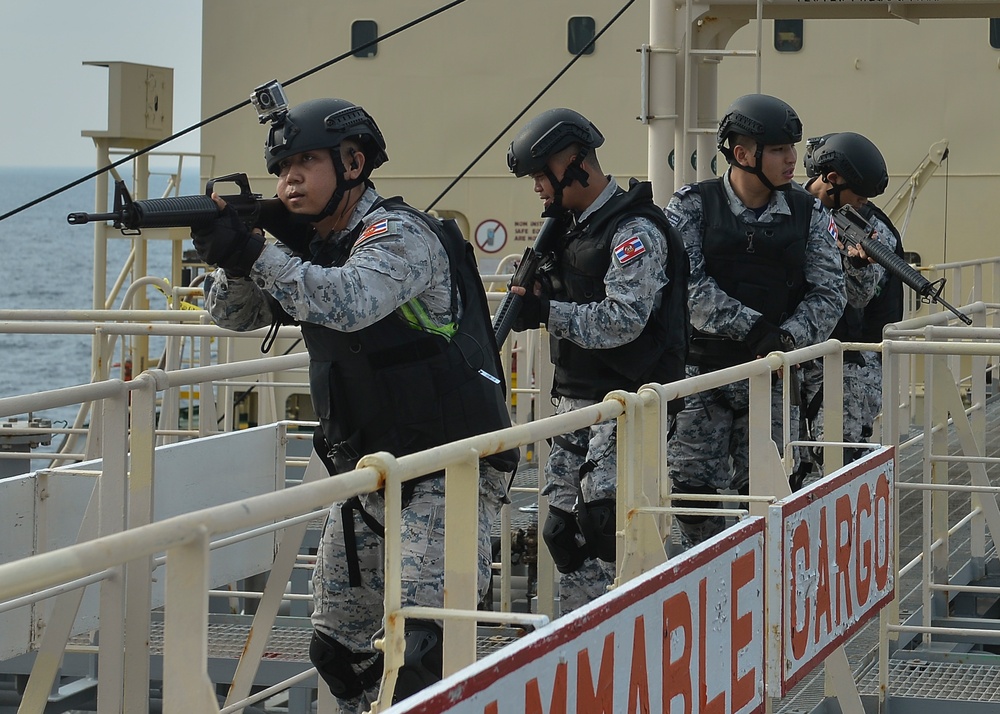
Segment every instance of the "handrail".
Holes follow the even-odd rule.
[[[398,458],[382,453],[366,457],[354,472],[162,520],[0,566],[0,600],[24,597],[43,588],[65,588],[66,583],[100,581],[102,587],[115,588],[116,574],[124,563],[167,552],[167,579],[181,576],[211,549],[210,535],[243,531],[259,534],[300,522],[332,502],[369,490],[387,488],[387,493],[405,481],[442,469],[467,468],[471,459],[504,449],[527,445],[605,420],[618,419],[620,445],[633,455],[620,460],[619,498],[628,499],[628,512],[650,519],[669,518],[678,509],[643,502],[636,494],[656,494],[664,504],[669,498],[660,441],[649,434],[665,434],[665,404],[670,400],[745,379],[751,380],[751,424],[769,423],[769,416],[760,420],[761,408],[768,410],[771,373],[809,359],[826,358],[835,366],[843,349],[857,345],[830,341],[784,354],[776,353],[749,363],[665,385],[647,385],[634,394],[615,393],[592,407],[515,426]],[[114,380],[16,397],[0,398],[0,417],[85,401],[122,400],[133,394],[131,426],[150,421],[156,393],[189,385],[219,383],[302,368],[309,362],[306,353],[174,370],[149,369],[133,382]],[[887,329],[886,336],[902,337],[868,347],[883,351],[889,381],[893,380],[897,362],[911,355],[974,357],[1000,354],[1000,330],[984,327],[966,328],[941,325],[942,315],[922,316]],[[626,551],[619,551],[619,583],[642,572],[649,562],[634,559],[632,521],[620,529]],[[751,469],[756,475],[767,462],[770,434],[751,433]],[[752,479],[750,510],[758,513],[781,491]],[[937,455],[927,446],[927,463],[960,463],[971,468],[990,460],[965,456]],[[396,661],[398,636],[392,625],[382,642],[389,670]],[[203,615],[168,609],[168,625],[173,630]],[[193,330],[234,336],[209,325],[151,325],[146,329]],[[928,552],[939,558],[953,528],[934,532]],[[975,509],[957,527],[982,528],[990,515]],[[974,405],[981,402],[984,380],[974,375],[970,383]],[[449,608],[439,612],[444,620],[476,617],[460,609]],[[985,314],[996,306],[977,302],[969,308],[977,315]],[[398,612],[400,621],[418,610],[388,606],[387,613]],[[989,493],[993,490],[980,484],[951,490]],[[941,378],[928,382],[928,399],[933,398],[941,385]],[[141,475],[144,461],[133,452],[132,470]],[[186,696],[174,682],[164,685],[176,698]],[[934,494],[946,487],[934,481],[925,490]],[[908,632],[889,619],[887,632]],[[943,630],[926,627],[923,632],[941,637]],[[823,442],[833,454],[842,442]],[[927,592],[940,591],[940,584],[928,581]],[[951,407],[956,424],[966,414]],[[928,433],[940,435],[945,427],[935,424]],[[893,411],[895,402],[886,396],[887,415]],[[125,331],[141,326],[119,325]],[[387,533],[399,532],[387,523]]]

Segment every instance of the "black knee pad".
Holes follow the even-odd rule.
[[[680,522],[692,525],[701,524],[710,518],[710,516],[698,515],[676,514],[674,517]],[[693,507],[703,507],[701,506],[694,506],[692,502],[685,502],[685,505]]]
[[[379,683],[383,670],[383,657],[381,653],[374,654],[354,652],[324,633],[314,630],[310,644],[309,656],[318,673],[327,684],[335,697],[343,699],[352,699],[358,697],[366,690]],[[354,665],[358,665],[357,672]]]
[[[846,465],[858,460],[868,453],[870,452],[866,449],[851,447],[845,447],[843,453],[844,464]]]
[[[575,572],[583,563],[587,555],[586,541],[580,531],[575,514],[570,513],[553,506],[549,506],[547,518],[543,528],[543,537],[558,571],[564,574]]]
[[[585,503],[577,519],[580,530],[584,537],[591,556],[607,562],[614,562],[616,558],[616,500],[612,498],[607,498]]]
[[[443,641],[442,629],[435,622],[419,621],[406,621],[404,632],[405,645],[404,664],[399,670],[392,702],[396,703],[442,679]]]
[[[718,491],[714,488],[706,484],[685,484],[683,485],[674,485],[673,492],[680,494],[694,494],[717,495]],[[675,507],[701,508],[715,508],[720,506],[719,501],[686,500],[673,502]],[[678,514],[674,516],[680,522],[694,525],[702,523],[709,519],[717,516],[699,515],[688,515]]]
[[[794,492],[802,488],[805,478],[812,472],[813,463],[802,461],[789,477],[789,483],[791,491]]]

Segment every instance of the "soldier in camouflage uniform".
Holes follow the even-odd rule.
[[[518,177],[531,176],[536,194],[545,202],[544,216],[554,216],[563,221],[557,246],[546,256],[547,268],[532,291],[511,287],[526,299],[515,331],[546,326],[551,336],[555,372],[552,394],[559,414],[596,403],[614,389],[634,391],[649,381],[663,383],[682,378],[688,328],[686,309],[687,259],[679,236],[652,201],[651,185],[633,180],[627,192],[603,172],[595,152],[605,139],[592,123],[574,110],[553,108],[527,123],[513,140],[508,153],[508,167]],[[568,612],[603,594],[613,581],[616,552],[616,424],[610,421],[555,438],[544,470],[549,509],[542,535],[560,573],[561,612]]]
[[[843,272],[836,244],[836,230],[823,206],[792,181],[797,156],[794,144],[801,140],[801,124],[793,109],[776,97],[758,94],[739,97],[723,116],[717,135],[718,147],[731,165],[724,177],[682,187],[671,199],[664,212],[681,234],[690,259],[689,303],[694,331],[687,366],[689,376],[738,364],[780,349],[784,351],[826,340],[846,304]],[[668,442],[668,465],[675,492],[710,496],[725,488],[748,494],[748,381],[744,381],[689,397]],[[722,516],[678,515],[677,520],[684,548],[701,542],[724,528]],[[781,449],[781,380],[772,380],[772,436]],[[692,507],[714,507],[719,502],[709,499],[681,504]]]
[[[259,231],[248,232],[231,208],[221,203],[217,221],[191,229],[196,249],[207,264],[220,266],[205,282],[206,306],[216,323],[236,331],[295,321],[300,324],[310,359],[310,388],[317,417],[316,448],[332,474],[352,470],[361,454],[384,450],[398,456],[509,425],[502,375],[485,299],[468,243],[440,223],[394,199],[382,200],[368,176],[387,159],[384,137],[365,110],[342,99],[312,100],[274,115],[264,151],[268,170],[278,177],[277,194],[288,213],[266,226],[280,241],[267,244]],[[380,492],[332,506],[320,544],[313,582],[315,602],[310,657],[344,711],[365,711],[377,693],[384,662],[370,641],[382,625],[384,500]],[[402,518],[402,605],[442,606],[444,575],[444,475],[440,472],[405,485]],[[469,527],[478,534],[480,596],[489,585],[491,565],[490,533],[518,455],[514,450],[480,460],[479,523]],[[406,654],[395,691],[396,701],[441,678],[442,631],[435,621],[406,620]]]
[[[841,132],[808,139],[804,163],[809,180],[805,188],[831,212],[847,204],[860,212],[867,211],[869,200],[882,194],[889,183],[885,161],[877,148],[867,137],[851,132]],[[865,341],[865,311],[886,276],[882,266],[867,259],[860,247],[841,246],[847,288],[848,304],[831,336],[843,342]],[[870,360],[876,360],[872,352],[846,351],[844,355],[843,420],[844,431],[841,440],[850,443],[864,443],[871,434],[871,423],[865,416],[869,410],[863,407],[876,401],[873,391],[881,395],[881,374],[865,368]],[[818,360],[802,366],[802,421],[806,438],[817,441],[823,440],[823,420],[822,363]],[[791,478],[793,488],[799,487],[812,466],[811,460],[822,470],[822,449],[818,447],[802,454],[802,458]],[[869,221],[873,227],[876,240],[894,249],[897,242],[892,230],[878,217],[871,215]],[[844,462],[848,463],[864,455],[865,449],[847,447],[844,453]],[[881,325],[878,325],[878,337],[873,341],[881,341]]]

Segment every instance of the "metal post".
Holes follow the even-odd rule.
[[[152,586],[151,577],[153,566],[151,557],[140,557],[125,564],[126,592],[126,610],[128,621],[125,643],[125,697],[128,711],[144,711],[148,709],[150,665],[149,661],[148,644],[151,621]],[[130,415],[131,425],[131,456],[128,486],[128,527],[132,529],[153,522],[153,492],[155,461],[155,420],[157,385],[153,374],[146,371],[134,380]]]
[[[167,572],[164,637],[164,714],[219,713],[219,708],[212,683],[208,676],[207,644],[208,640],[209,538],[208,532],[202,526],[188,542],[170,549],[167,554]]]
[[[105,398],[101,409],[105,430],[103,470],[96,483],[99,506],[99,537],[125,530],[128,439],[127,441],[128,390],[123,387],[115,398]],[[99,614],[101,646],[98,655],[98,714],[117,714],[123,710],[125,637],[126,633],[126,598],[124,566],[118,565],[116,577],[102,581]]]
[[[478,602],[479,465],[478,451],[470,449],[466,458],[445,468],[445,565],[444,608],[476,611]],[[444,620],[444,636],[443,675],[447,677],[476,661],[476,622],[471,620]]]
[[[670,153],[675,148],[677,125],[676,87],[677,75],[676,14],[674,3],[663,0],[650,0],[650,28],[648,60],[648,117],[642,118],[648,122],[648,175],[653,187],[655,203],[665,205],[674,189],[680,173],[671,170],[668,161]]]

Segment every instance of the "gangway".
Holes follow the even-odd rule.
[[[753,681],[768,682],[767,696],[780,690],[784,696],[770,702],[774,711],[793,711],[796,686],[811,687],[821,680],[824,694],[836,692],[843,711],[853,711],[847,702],[854,701],[867,709],[872,696],[901,708],[906,701],[893,699],[893,689],[901,671],[912,671],[914,658],[926,660],[936,657],[951,669],[968,665],[991,666],[993,634],[988,619],[974,624],[965,616],[980,608],[988,617],[1000,591],[988,582],[997,573],[992,534],[1000,531],[1000,514],[995,497],[998,490],[988,484],[996,463],[996,396],[987,387],[987,373],[995,374],[1000,348],[996,323],[997,302],[975,302],[962,308],[976,320],[974,327],[951,327],[949,313],[934,313],[891,327],[882,346],[886,367],[885,441],[889,449],[876,451],[865,463],[874,470],[853,465],[840,472],[849,481],[835,488],[857,488],[851,492],[802,492],[820,502],[829,495],[836,513],[843,495],[853,504],[870,503],[870,507],[848,508],[839,523],[854,523],[867,534],[882,533],[879,540],[859,539],[874,545],[876,572],[884,572],[887,543],[901,558],[898,572],[893,568],[894,593],[900,599],[885,601],[888,580],[876,577],[862,602],[857,585],[865,580],[864,569],[829,558],[838,567],[833,582],[844,588],[848,582],[855,597],[853,615],[831,614],[830,621],[839,627],[829,645],[835,648],[848,644],[842,657],[831,663],[829,650],[816,638],[791,645],[794,657],[783,659],[753,637],[762,622],[784,622],[772,611],[746,624],[747,613],[754,611],[751,581],[762,585],[777,574],[787,576],[789,570],[763,566],[772,560],[774,538],[766,540],[775,510],[791,502],[781,458],[770,441],[768,429],[754,429],[751,434],[751,469],[755,479],[751,486],[750,514],[739,526],[687,558],[668,560],[662,534],[669,533],[669,520],[679,507],[664,489],[662,446],[665,424],[660,406],[681,393],[691,394],[712,386],[718,380],[751,379],[751,408],[755,417],[768,414],[771,373],[802,360],[825,357],[828,383],[837,382],[841,350],[858,347],[831,342],[782,355],[776,352],[764,360],[668,385],[651,385],[636,394],[614,394],[600,404],[577,412],[537,420],[498,432],[397,459],[385,454],[366,459],[355,473],[332,479],[306,477],[286,489],[275,485],[285,475],[285,459],[278,456],[286,446],[287,433],[268,427],[187,440],[154,448],[156,395],[192,384],[201,385],[200,392],[207,395],[227,381],[303,367],[305,355],[267,358],[261,361],[145,373],[130,384],[115,380],[78,387],[61,394],[50,393],[0,400],[0,417],[16,413],[26,405],[51,406],[61,399],[81,398],[103,403],[98,428],[102,467],[92,463],[45,470],[34,478],[2,482],[3,487],[12,489],[0,502],[9,521],[31,524],[22,538],[3,542],[5,561],[19,548],[33,552],[36,542],[43,545],[37,555],[0,564],[0,626],[5,627],[2,645],[30,656],[17,665],[32,668],[27,693],[40,692],[45,702],[52,690],[55,667],[71,637],[93,632],[97,622],[98,639],[90,639],[88,655],[99,662],[101,675],[96,683],[99,701],[124,701],[126,711],[147,709],[150,680],[162,670],[164,707],[172,706],[174,711],[211,711],[216,704],[209,661],[209,632],[225,618],[208,610],[207,589],[245,576],[246,570],[270,567],[274,576],[263,593],[257,615],[241,650],[240,663],[226,675],[241,683],[236,693],[244,697],[255,686],[269,684],[265,670],[284,661],[272,656],[267,634],[278,624],[278,606],[298,552],[296,529],[308,530],[307,523],[322,516],[324,505],[362,490],[384,486],[394,490],[403,480],[443,468],[459,478],[475,465],[475,455],[515,444],[532,444],[571,429],[609,419],[619,419],[622,474],[619,491],[619,588],[623,595],[641,590],[647,579],[664,585],[695,571],[718,558],[730,558],[729,571],[739,573],[736,611],[728,610],[726,623],[740,622],[737,663],[730,666],[736,682],[730,691],[747,697],[745,678],[753,662],[763,661]],[[472,671],[478,655],[460,637],[478,634],[472,621],[500,622],[527,632],[541,627],[537,635],[527,634],[523,642],[504,643],[499,651],[479,661],[504,660],[506,650],[558,635],[561,619],[547,625],[540,601],[536,613],[498,612],[472,614],[470,610],[451,605],[439,615],[460,625],[446,630],[446,643],[464,643],[448,655],[447,673],[454,676],[441,686],[456,686],[456,679]],[[885,520],[871,515],[884,512],[889,463],[898,487],[888,491],[920,503],[919,557],[908,565],[903,545],[871,525]],[[198,464],[216,461],[216,455],[199,449],[245,460],[235,466],[230,479],[249,474],[261,476],[261,491],[231,495],[235,499],[226,503],[225,494],[236,481],[200,483]],[[174,496],[197,500],[198,488],[208,485],[220,489],[214,506],[192,511],[155,513],[152,506],[163,508],[171,503],[166,496],[155,497],[155,488],[168,488],[179,473],[187,479]],[[920,428],[901,418],[914,407],[903,403],[911,392],[901,388],[903,369],[917,355],[926,387]],[[51,539],[51,529],[75,530],[76,526],[67,514],[75,511],[81,517],[89,488],[106,507],[93,512],[92,535],[73,545]],[[850,648],[850,636],[876,626],[865,622],[872,612],[880,613],[878,654],[856,659]],[[73,623],[70,609],[57,606],[52,611],[44,601],[51,597],[82,599],[83,622]],[[390,617],[384,644],[390,671],[400,638],[399,622]],[[306,662],[297,661],[298,673],[283,684],[310,691],[316,681]],[[214,548],[233,546],[254,547],[248,557],[216,561],[209,556]],[[148,644],[161,616],[164,645],[162,659],[149,658]],[[919,577],[918,607],[899,586],[904,577]],[[951,509],[963,511],[949,520],[947,489],[970,499],[967,506],[960,505],[954,496]],[[599,650],[588,655],[593,676],[599,681],[604,644]],[[835,466],[845,445],[828,442],[826,463]],[[766,627],[766,632],[802,631],[794,617],[781,627]],[[388,601],[387,610],[405,616],[427,616]],[[698,656],[690,659],[692,691],[698,692]],[[953,482],[949,471],[969,470],[967,484]],[[236,697],[220,710],[259,704]],[[828,662],[819,681],[808,672],[824,658]],[[81,587],[88,584],[101,590],[101,598],[84,597]],[[754,687],[746,701],[766,706],[760,691]],[[644,632],[647,655],[657,651],[650,638],[655,629]],[[754,551],[752,574],[739,555]],[[255,446],[227,447],[236,439],[254,440]],[[946,445],[950,431],[961,452],[955,452]],[[779,599],[786,589],[769,586],[767,592]],[[879,679],[874,695],[868,684],[873,671]],[[76,485],[67,490],[52,490],[58,481]],[[833,480],[824,480],[812,488],[832,488]],[[116,522],[115,514],[129,513],[129,521]],[[702,586],[697,576],[692,581],[696,596]],[[330,711],[321,695],[318,712]],[[907,516],[897,533],[917,519]],[[598,601],[592,614],[613,601]],[[706,701],[715,701],[716,689],[709,689]],[[217,328],[201,325],[196,328],[206,334]],[[461,489],[448,491],[464,503]],[[600,634],[596,618],[587,629]],[[885,455],[898,447],[898,461]],[[775,668],[792,672],[782,680]],[[829,399],[837,401],[837,390],[831,388]],[[134,429],[130,443],[125,424]],[[731,514],[745,516],[745,510],[734,509]],[[852,666],[860,678],[860,687],[851,672]],[[853,558],[864,548],[850,548]],[[754,418],[753,423],[768,423],[767,419]],[[467,519],[467,505],[458,517]],[[146,619],[145,628],[131,629]],[[126,462],[132,475],[126,480]],[[394,528],[386,527],[391,541]],[[387,554],[395,547],[387,541]],[[642,697],[638,684],[634,696]],[[872,473],[875,481],[863,482]],[[697,623],[711,623],[700,616]],[[826,532],[841,533],[832,526]]]

